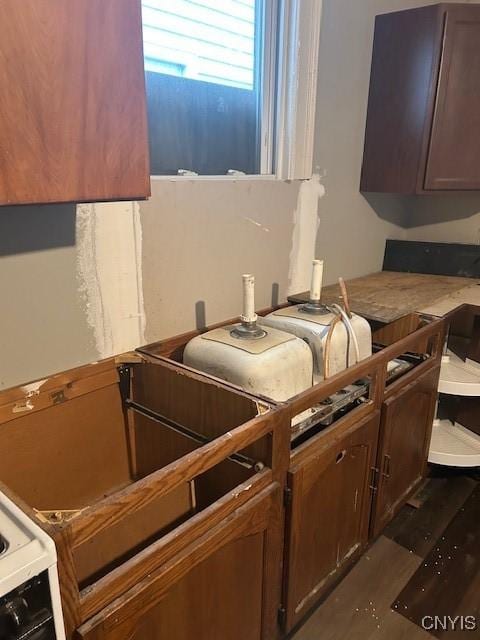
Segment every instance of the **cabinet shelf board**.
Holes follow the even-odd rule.
[[[445,394],[475,397],[480,397],[480,366],[470,361],[464,361],[448,349],[447,354],[442,359],[440,378],[438,391]]]
[[[428,461],[431,463],[447,466],[464,467],[474,467],[480,465],[480,436],[460,425],[447,420],[437,420],[434,421]]]

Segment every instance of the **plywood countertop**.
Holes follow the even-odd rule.
[[[480,280],[468,278],[383,271],[351,280],[346,282],[351,310],[371,320],[385,323],[392,322],[412,312],[420,312],[441,317],[462,304],[480,305]],[[338,284],[325,287],[322,292],[322,302],[329,304],[340,301],[340,290]],[[290,302],[297,303],[308,301],[308,291],[288,297]]]

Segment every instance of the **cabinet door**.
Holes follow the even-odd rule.
[[[184,550],[78,629],[77,636],[86,640],[208,640],[214,639],[237,640],[270,640],[275,637],[280,596],[282,524],[282,493],[278,484],[273,484],[199,539],[194,541]]]
[[[361,185],[361,191],[404,193],[415,193],[419,182],[419,166],[421,174],[419,187],[423,188],[424,176],[424,137],[429,135],[436,79],[443,28],[443,16],[438,4],[404,11],[394,11],[376,17],[371,72]]]
[[[372,526],[373,534],[377,536],[403,505],[425,475],[432,426],[436,403],[439,372],[439,366],[422,375],[384,402],[382,409],[380,433],[380,441],[377,462],[379,479],[375,505],[375,512]]]
[[[480,138],[480,6],[469,6],[449,7],[446,12],[445,31],[440,73],[426,173],[425,189],[440,190],[459,190],[480,189],[480,148],[478,142]]]
[[[0,46],[0,205],[10,204],[89,201],[143,198],[149,195],[149,170],[140,0],[1,0],[0,5],[0,22],[2,29]]]
[[[368,538],[368,526],[371,506],[370,471],[375,462],[379,415],[375,414],[356,425],[340,438],[335,438],[335,431],[325,441],[312,439],[308,456],[289,472],[289,484],[291,491],[291,498],[287,513],[285,583],[286,631],[290,630],[306,613],[338,576],[343,568],[360,553]]]

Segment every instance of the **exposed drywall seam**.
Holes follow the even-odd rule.
[[[287,294],[297,293],[309,289],[312,265],[312,261],[315,257],[316,238],[320,222],[318,214],[318,200],[325,195],[325,187],[320,183],[320,174],[315,174],[308,180],[302,181],[298,195],[297,204],[293,216],[293,222],[294,228],[292,236],[292,246],[289,259],[289,281]]]
[[[142,279],[142,236],[139,206],[137,202],[119,202],[117,203],[85,204],[77,205],[77,258],[79,287],[86,304],[88,324],[93,328],[99,357],[104,358],[136,347],[144,343],[145,319]]]

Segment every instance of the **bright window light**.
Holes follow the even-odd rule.
[[[255,90],[255,44],[256,0],[142,0],[144,52],[146,71],[154,72],[244,89]]]

